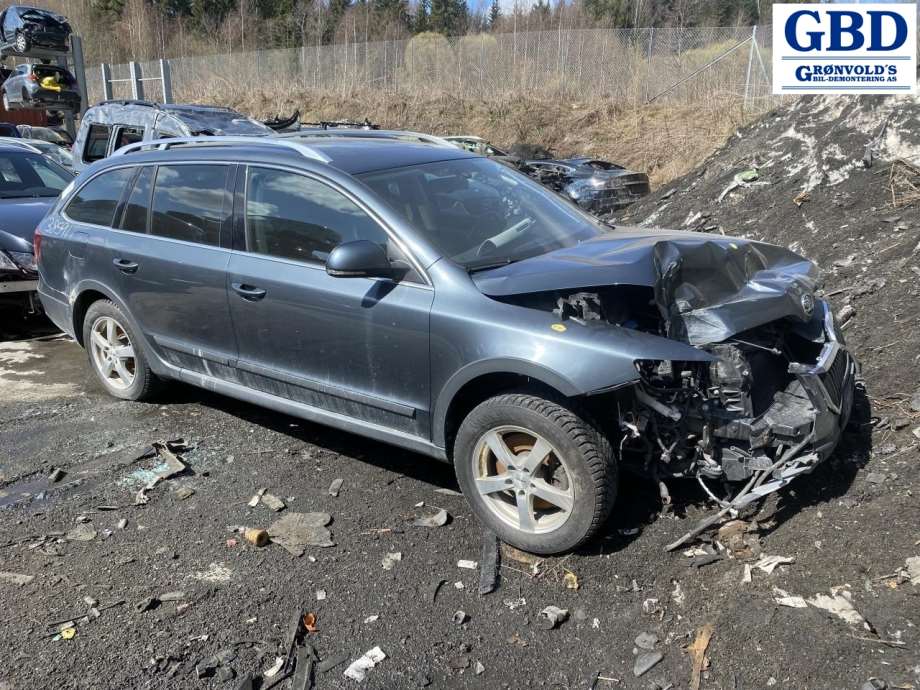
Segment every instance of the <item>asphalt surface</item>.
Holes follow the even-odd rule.
[[[321,659],[348,661],[314,677],[316,688],[357,688],[343,673],[349,663],[378,645],[386,655],[360,687],[589,688],[597,674],[596,688],[692,688],[692,657],[684,648],[707,626],[713,626],[700,683],[703,688],[858,688],[873,676],[905,689],[920,683],[920,587],[896,575],[919,550],[917,440],[907,428],[876,433],[885,449],[873,453],[869,425],[857,422],[837,456],[758,511],[745,540],[754,548],[696,569],[682,552],[667,554],[661,548],[712,510],[695,486],[674,485],[675,509],[661,516],[653,486],[624,480],[613,519],[599,538],[577,554],[540,561],[504,550],[497,591],[479,595],[480,571],[458,568],[458,559],[479,561],[483,534],[460,496],[449,465],[175,383],[153,404],[123,402],[107,396],[93,378],[79,345],[33,325],[0,341],[0,564],[1,648],[0,688],[233,688],[251,671],[266,688],[273,680],[260,675],[286,654],[288,629],[301,610],[315,614],[315,631],[305,635]],[[275,544],[253,547],[235,530],[240,526],[264,528],[289,511],[330,513],[333,547],[310,547],[297,558]],[[134,506],[135,495],[160,460],[138,458],[153,440],[181,438],[194,448],[182,454],[190,470],[152,488],[147,505]],[[872,631],[811,605],[797,609],[776,604],[774,588],[807,598],[845,585]],[[663,659],[641,677],[635,677],[635,637],[650,632]],[[754,567],[751,582],[743,583],[745,566],[757,563],[760,554],[794,558],[769,574]],[[550,605],[569,610],[569,618],[553,631],[541,628],[540,611]],[[247,501],[263,487],[288,505],[280,514]],[[415,527],[412,520],[446,508],[452,519],[443,527]],[[141,611],[148,598],[181,591],[182,598]],[[215,654],[223,663],[201,679],[197,669]],[[387,553],[402,553],[391,571],[381,565]],[[337,498],[327,491],[336,477],[344,480]],[[462,624],[452,620],[459,609],[468,617]],[[65,473],[55,481],[47,479],[56,467]]]

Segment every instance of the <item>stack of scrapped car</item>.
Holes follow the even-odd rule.
[[[587,157],[578,157],[562,159],[553,158],[548,150],[540,146],[525,144],[515,144],[507,152],[480,138],[472,136],[453,136],[444,138],[456,146],[493,158],[530,176],[545,186],[567,197],[583,209],[600,218],[606,218],[651,192],[648,174],[629,170],[615,163]]]
[[[48,10],[25,6],[12,6],[0,12],[0,48],[15,52],[21,56],[36,48],[67,52],[71,30],[70,24],[66,18]]]
[[[68,70],[60,66],[44,64],[21,64],[15,69],[0,87],[3,105],[6,110],[39,108],[44,109],[78,111],[82,103],[76,80]]]

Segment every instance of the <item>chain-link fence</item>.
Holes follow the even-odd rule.
[[[771,99],[770,65],[771,26],[625,29],[560,29],[551,31],[473,35],[450,38],[428,33],[401,41],[363,42],[171,59],[173,96],[177,102],[213,97],[214,93],[266,92],[306,88],[347,93],[366,89],[407,92],[442,91],[461,97],[487,98],[524,93],[582,99],[595,97],[627,102],[672,99],[688,102],[737,96],[753,99]],[[99,69],[90,77],[91,103],[100,100],[103,92]],[[113,83],[114,98],[130,97],[128,83]],[[128,65],[112,65],[112,80],[128,78]],[[159,75],[159,64],[141,63],[143,75]],[[150,84],[148,98],[159,97],[159,84]]]

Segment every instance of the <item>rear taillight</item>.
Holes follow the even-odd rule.
[[[31,81],[36,82],[40,81],[39,80],[38,77],[34,74],[30,74],[27,78]]]
[[[36,228],[33,239],[33,249],[35,260],[36,266],[40,260],[41,252],[42,236],[40,232],[40,228]]]

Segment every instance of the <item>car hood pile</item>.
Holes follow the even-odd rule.
[[[781,318],[794,317],[805,323],[811,319],[814,308],[813,292],[817,282],[817,268],[813,263],[788,250],[764,243],[699,233],[655,231],[629,229],[613,232],[582,243],[474,275],[473,280],[485,295],[497,298],[551,291],[587,290],[622,285],[650,287],[653,291],[655,302],[666,323],[669,336],[694,346],[722,341],[738,333]]]

